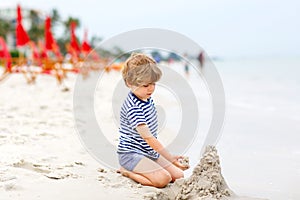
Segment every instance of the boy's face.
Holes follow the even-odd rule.
[[[148,97],[149,99],[153,93],[155,89],[155,83],[147,83],[143,84],[139,86],[132,86],[130,87],[132,91],[136,96],[142,100],[147,101]]]

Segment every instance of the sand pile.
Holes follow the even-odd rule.
[[[194,168],[193,173],[189,178],[185,179],[178,180],[173,184],[165,189],[161,190],[152,196],[149,196],[148,199],[155,200],[153,199],[166,200],[196,200],[221,199],[224,197],[229,197],[234,195],[232,191],[228,187],[221,173],[220,163],[216,148],[213,146],[207,146],[202,158],[197,166]]]
[[[216,148],[212,146],[207,146],[202,158],[197,166],[194,168],[193,173],[188,179],[183,182],[178,193],[175,198],[176,200],[195,199],[206,199],[208,198],[219,199],[223,197],[227,197],[233,194],[229,189],[221,173],[220,163]]]

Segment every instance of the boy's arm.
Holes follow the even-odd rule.
[[[177,160],[175,156],[171,155],[157,139],[151,134],[149,129],[147,125],[145,124],[140,124],[142,125],[138,125],[136,129],[137,131],[142,137],[149,145],[151,147],[160,154],[164,157],[169,161],[172,163],[176,161]]]

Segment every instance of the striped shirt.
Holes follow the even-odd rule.
[[[148,144],[141,136],[137,131],[136,128],[138,125],[145,124],[148,126],[151,133],[157,139],[158,122],[156,109],[153,101],[151,97],[146,101],[144,101],[135,96],[131,91],[129,93],[121,108],[120,117],[120,126],[119,131],[120,135],[119,139],[119,143],[117,153],[126,153],[133,152],[141,154],[151,158],[156,159],[159,157],[159,154],[154,150]]]

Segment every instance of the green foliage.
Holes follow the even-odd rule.
[[[55,29],[60,22],[61,21],[61,17],[57,9],[52,9],[50,17],[51,18],[51,22],[53,33]]]
[[[90,44],[92,48],[96,48],[103,39],[100,37],[96,36],[92,36]]]
[[[14,58],[18,58],[20,54],[18,50],[11,50],[10,53],[11,57]]]
[[[64,31],[65,35],[64,33],[65,38],[70,38],[70,26],[72,22],[75,22],[76,24],[76,28],[79,28],[81,24],[79,19],[77,18],[72,17],[68,17],[68,19],[67,20],[63,22],[64,26],[65,31],[64,29]]]
[[[71,39],[62,37],[57,39],[57,43],[59,47],[61,52],[63,55],[67,53],[66,44],[70,42],[70,40]]]
[[[32,25],[28,32],[28,34],[29,36],[32,41],[36,42],[40,39],[43,39],[44,37],[44,27],[42,26],[36,25]]]
[[[9,22],[5,20],[0,18],[0,36],[4,38],[5,39],[6,39],[6,35],[12,30],[11,22],[10,24]]]
[[[35,10],[30,10],[30,14],[29,17],[31,21],[31,26],[29,30],[28,29],[28,34],[31,40],[35,42],[36,42],[40,39],[44,38],[44,25],[43,21],[40,17],[37,11]]]
[[[66,20],[62,20],[59,11],[56,9],[52,9],[50,13],[51,23],[51,27],[53,35],[56,40],[61,52],[63,55],[67,53],[66,45],[70,43],[71,34],[70,31],[70,26],[72,22],[76,22],[76,28],[80,28],[82,22],[77,17],[69,16]],[[29,13],[30,22],[31,22],[29,31],[27,30],[30,40],[31,40],[37,43],[40,40],[44,41],[45,32],[45,23],[44,21],[46,16],[37,10],[31,9]],[[0,36],[6,39],[7,34],[11,34],[15,35],[15,24],[10,21],[5,20],[0,18]],[[102,56],[106,57],[117,56],[124,53],[119,47],[114,47],[114,49],[110,51],[101,49],[97,49],[98,53]],[[99,43],[104,39],[100,37],[93,35],[91,38],[90,42],[89,42],[92,48],[96,48]],[[63,33],[59,36],[55,36],[56,30],[58,26],[62,29]],[[12,57],[18,57],[19,53],[16,49],[11,52]],[[78,40],[79,44],[82,42]],[[127,56],[125,54],[122,58]]]

